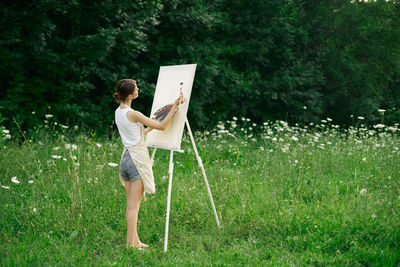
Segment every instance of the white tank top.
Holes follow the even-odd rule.
[[[122,145],[123,143],[124,147],[129,147],[134,146],[140,142],[141,138],[141,124],[140,122],[132,123],[132,122],[128,120],[126,113],[131,110],[134,110],[130,108],[122,109],[118,107],[115,112],[115,122],[122,140]]]

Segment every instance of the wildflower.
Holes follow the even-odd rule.
[[[331,118],[327,118],[327,121],[332,122],[332,119]]]
[[[359,120],[364,120],[365,118],[361,116],[357,117]]]
[[[387,110],[383,109],[378,109],[378,112],[382,114],[385,114],[383,113]]]
[[[377,215],[373,214],[371,216],[373,219],[377,217],[375,216]]]
[[[296,136],[292,136],[291,139],[294,141],[299,141],[299,140]]]
[[[317,225],[315,225],[314,228],[317,228]]]
[[[18,181],[16,176],[15,176],[11,178],[11,181],[16,184],[19,184],[21,182],[19,181]]]
[[[63,157],[59,155],[51,155],[51,157],[55,159],[59,159]]]
[[[35,209],[34,207],[33,212],[36,213],[37,211],[36,207]]]
[[[294,164],[298,164],[298,160],[293,161],[296,163]]]
[[[383,128],[386,126],[383,124],[378,124],[373,126],[375,127],[373,128]]]
[[[96,146],[100,148],[101,146],[102,148],[102,144],[96,143]]]
[[[60,124],[60,128],[61,127],[65,129],[68,129],[69,127],[65,125]]]
[[[11,137],[11,135],[10,134],[6,134],[5,137],[6,139],[10,139]]]
[[[8,190],[11,188],[8,186],[2,186],[4,185],[0,186],[5,189],[9,189]]]
[[[2,131],[4,134],[9,134],[9,130],[5,129]]]
[[[362,157],[362,161],[366,161],[366,160],[365,156],[363,159]]]
[[[336,253],[340,253],[340,250],[336,250]]]
[[[28,183],[31,184],[35,181],[32,180],[29,180]]]
[[[305,106],[303,106],[303,109],[306,110],[308,108]]]
[[[107,164],[112,167],[117,167],[118,165],[118,164],[110,162],[110,163]]]
[[[321,122],[326,123],[328,122],[325,120],[321,120]]]
[[[238,118],[234,116],[233,119],[233,120],[237,121],[238,119]]]
[[[272,141],[277,141],[277,139],[278,138],[274,137],[273,136]]]
[[[363,189],[361,189],[359,193],[361,195],[365,195],[367,191],[365,188]]]
[[[53,150],[55,150],[55,151],[60,149],[60,147],[54,147]]]
[[[330,145],[333,143],[329,141],[328,140],[327,144]]]
[[[32,115],[35,115],[35,111],[32,111]]]
[[[47,114],[45,115],[46,119],[52,118],[54,116],[51,114]]]
[[[65,144],[65,148],[68,149],[72,148],[71,147],[71,145],[69,144]]]
[[[260,150],[263,151],[264,151],[264,147],[260,147]]]
[[[76,150],[77,149],[77,145],[73,144],[72,145],[71,144],[72,150]]]

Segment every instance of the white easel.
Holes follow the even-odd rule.
[[[167,199],[166,223],[165,228],[164,252],[168,251],[167,250],[168,242],[169,217],[170,211],[171,193],[172,189],[173,167],[174,167],[173,160],[173,152],[175,151],[180,152],[184,152],[181,150],[170,150],[169,176],[168,194]],[[199,155],[197,150],[192,132],[187,118],[186,118],[185,122],[194,150],[196,158],[200,168],[201,168],[204,179],[210,200],[212,206],[216,221],[218,228],[220,224],[215,207],[211,192],[206,175],[202,161]],[[152,166],[154,162],[155,153],[157,149],[155,146],[151,158]]]

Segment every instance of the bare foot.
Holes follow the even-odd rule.
[[[140,242],[132,244],[125,246],[129,249],[130,248],[135,248],[139,250],[143,250],[145,248],[149,247],[148,245],[143,243],[139,241]]]
[[[138,247],[143,248],[150,247],[146,244],[141,242],[140,241]]]

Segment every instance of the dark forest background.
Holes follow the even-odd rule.
[[[250,118],[258,123],[278,119],[302,125],[329,117],[338,125],[352,125],[351,116],[363,116],[368,124],[383,122],[378,109],[386,109],[384,122],[390,124],[400,122],[400,1],[371,1],[323,0],[319,1],[259,0],[169,0],[147,1],[125,0],[117,1],[41,0],[0,1],[0,103],[2,116],[9,119],[2,123],[8,128],[15,127],[14,118],[26,131],[43,123],[44,114],[53,114],[56,120],[67,125],[77,125],[101,133],[106,133],[112,124],[116,104],[112,97],[116,83],[120,78],[135,78],[141,90],[141,98],[133,103],[134,107],[149,116],[160,66],[198,63],[188,115],[193,128],[202,129],[213,127],[218,121],[230,120],[233,116]]]

